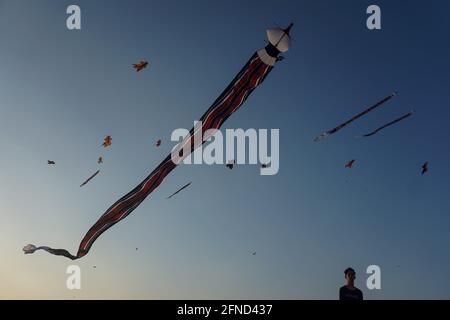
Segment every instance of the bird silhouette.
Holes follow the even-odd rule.
[[[422,165],[422,170],[421,174],[423,175],[424,174],[428,171],[428,161],[426,162]]]
[[[48,165],[55,165],[55,161],[49,160],[48,161]]]

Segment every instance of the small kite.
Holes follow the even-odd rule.
[[[345,166],[345,168],[352,168],[352,167],[356,160],[353,159],[349,161]]]
[[[141,60],[139,63],[135,64],[133,64],[133,68],[138,72],[144,69],[148,66],[148,62],[145,60]]]
[[[253,252],[252,255],[255,256],[256,254],[256,252]]]
[[[290,43],[289,33],[293,25],[292,22],[286,29],[274,28],[267,30],[267,34],[269,42],[265,47],[260,49],[255,52],[226,88],[199,119],[202,133],[212,129],[220,129],[224,122],[241,107],[253,91],[264,82],[267,76],[273,69],[279,60],[277,59],[281,53],[288,51]],[[28,245],[23,249],[25,253],[32,253],[40,249],[56,255],[61,255],[73,260],[82,258],[87,254],[98,237],[117,223],[123,220],[137,208],[163,181],[186,157],[206,142],[195,139],[196,127],[194,127],[181,143],[140,183],[133,189],[110,206],[87,232],[79,244],[78,252],[75,256],[63,249],[57,249],[41,246]],[[180,161],[172,161],[172,152],[179,155]],[[220,59],[216,58],[216,62],[220,64]]]
[[[428,173],[428,161],[426,162],[422,165],[422,171],[421,173],[422,175],[426,173],[427,171]]]
[[[410,112],[386,124],[367,134],[361,136],[363,137],[367,137],[371,136],[384,129],[409,117],[415,112],[413,111]]]
[[[109,135],[105,137],[104,140],[103,144],[102,144],[105,148],[111,145],[112,143],[112,137]]]
[[[106,147],[105,148],[111,145],[112,143],[112,137],[109,135],[107,135],[104,139],[104,141],[102,145],[104,146],[102,147]]]
[[[392,98],[397,94],[395,92],[381,100],[374,105],[354,116],[348,120],[334,128],[325,132],[314,138],[315,142],[319,141],[340,130],[352,122],[372,111],[380,106]]]
[[[231,160],[226,164],[226,168],[227,167],[231,170],[232,170],[235,164],[235,160]]]
[[[79,186],[82,187],[85,185],[92,179],[101,171],[99,170],[96,172],[85,181]]]
[[[103,158],[100,156],[98,159],[97,163],[100,164],[104,163],[103,162]]]
[[[189,183],[185,185],[175,192],[165,199],[169,199],[180,192],[184,189],[188,187],[192,182],[189,182]]]
[[[48,161],[48,165],[55,165],[55,161],[49,160]]]
[[[162,139],[158,139],[156,143],[156,147],[159,147],[160,146],[162,141],[160,140]]]

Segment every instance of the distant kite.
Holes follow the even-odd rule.
[[[422,175],[426,173],[427,171],[428,173],[428,161],[426,162],[422,165]]]
[[[79,186],[82,187],[85,185],[92,179],[101,171],[99,170],[96,172],[85,181]]]
[[[277,62],[280,53],[285,52],[289,49],[290,39],[289,33],[293,23],[287,29],[275,28],[267,30],[269,42],[266,47],[256,51],[245,65],[222,93],[199,120],[202,125],[201,130],[205,132],[210,129],[219,129],[226,120],[241,107],[250,95],[266,78]],[[138,186],[113,204],[88,231],[80,243],[76,257],[63,249],[54,249],[47,247],[39,247],[28,245],[23,248],[25,254],[32,253],[40,249],[44,250],[52,254],[61,255],[73,260],[81,258],[87,254],[95,241],[101,234],[126,217],[141,204],[148,195],[158,187],[169,174],[185,158],[206,141],[195,139],[195,134],[199,129],[194,127],[186,137],[177,147],[173,154],[178,154],[180,159],[174,162],[170,153]],[[220,59],[216,58],[216,62],[220,64]]]
[[[255,256],[256,254],[256,252],[253,252],[252,255]]]
[[[352,159],[354,160],[350,160],[345,166],[347,168],[352,168],[352,167],[356,160]]]
[[[135,64],[133,64],[133,68],[138,72],[142,70],[148,66],[148,62],[145,60],[141,60],[139,63]]]
[[[112,143],[112,137],[109,135],[105,137],[104,140],[103,144],[102,144],[105,148],[111,145]]]
[[[226,164],[226,168],[227,166],[230,170],[233,169],[235,162],[235,160],[231,160]]]
[[[103,158],[100,156],[97,161],[98,164],[102,164],[103,162]]]
[[[386,97],[372,106],[358,114],[354,116],[348,120],[334,128],[319,135],[319,136],[315,137],[314,141],[319,141],[340,130],[352,122],[365,115],[374,110],[392,98],[397,94],[395,92],[390,95]]]
[[[189,182],[189,183],[185,185],[172,194],[165,199],[169,199],[180,192],[184,189],[191,185],[192,182]]]
[[[49,160],[48,161],[48,165],[55,165],[55,161]]]
[[[159,147],[160,146],[162,141],[160,140],[162,139],[158,139],[156,143],[156,147]]]
[[[405,119],[411,116],[414,112],[412,111],[408,113],[386,124],[369,133],[362,136],[363,137],[369,137],[373,135],[387,127],[388,127]]]

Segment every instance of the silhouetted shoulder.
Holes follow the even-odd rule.
[[[351,289],[350,289],[346,286],[342,286],[339,291],[339,300],[363,300],[363,294],[361,290],[357,288]]]

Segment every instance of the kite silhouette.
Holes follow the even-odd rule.
[[[135,64],[133,64],[133,68],[138,72],[144,69],[148,66],[148,62],[145,60],[141,60],[139,63]]]
[[[55,161],[49,160],[48,161],[48,165],[55,165]]]
[[[413,115],[414,111],[412,111],[384,125],[369,133],[362,136],[363,137],[369,137],[388,127],[393,125]]]
[[[189,183],[185,185],[172,194],[168,197],[165,199],[169,199],[180,192],[184,189],[188,187],[192,182],[189,182]]]
[[[347,168],[352,168],[352,167],[356,160],[353,159],[349,161],[345,166]]]
[[[111,145],[112,143],[112,137],[109,135],[105,137],[104,140],[103,144],[102,144],[105,148]]]
[[[235,160],[233,160],[229,161],[226,165],[226,167],[227,167],[231,170],[233,169],[235,162]]]
[[[85,181],[79,186],[82,187],[85,185],[92,179],[101,171],[99,170],[96,172]]]
[[[422,175],[426,173],[427,171],[428,173],[428,161],[426,162],[422,165],[422,171],[421,173]]]
[[[340,130],[354,121],[367,114],[379,107],[392,98],[397,94],[394,91],[392,94],[386,97],[378,102],[374,105],[361,112],[344,122],[332,129],[324,132],[314,138],[314,141],[319,141]]]

